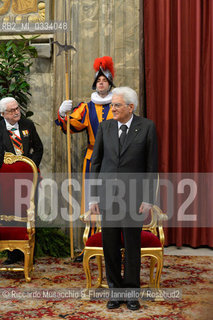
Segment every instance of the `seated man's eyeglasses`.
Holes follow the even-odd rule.
[[[12,114],[13,114],[20,109],[20,106],[16,106],[18,107],[8,110],[6,110],[7,113]]]

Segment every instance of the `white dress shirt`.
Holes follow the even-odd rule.
[[[126,133],[127,135],[132,121],[133,119],[133,114],[130,119],[129,119],[127,123],[122,123],[118,121],[118,132],[119,138],[122,132],[121,128],[120,130],[121,125],[126,125],[127,127],[127,129]]]
[[[11,131],[13,129],[17,129],[13,132],[19,137],[20,137],[19,125],[17,121],[14,125],[12,125],[5,119],[4,118],[5,121],[7,130]]]

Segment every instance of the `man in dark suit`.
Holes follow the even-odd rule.
[[[4,152],[10,152],[17,155],[23,155],[33,160],[38,168],[41,161],[43,153],[43,146],[35,127],[32,121],[28,119],[21,118],[20,108],[17,102],[13,97],[7,97],[0,100],[0,114],[1,112],[0,121],[0,162],[3,160]],[[20,251],[16,250],[12,252],[8,252],[8,258],[3,264],[10,264],[14,263],[19,260],[22,256]]]
[[[157,140],[155,126],[151,120],[134,115],[134,111],[137,107],[138,100],[136,92],[127,86],[113,89],[112,106],[113,119],[101,123],[99,127],[93,152],[91,172],[98,173],[98,178],[101,178],[103,183],[97,192],[100,197],[100,203],[90,203],[90,207],[92,214],[102,214],[102,236],[105,261],[107,282],[111,290],[118,288],[140,288],[140,238],[143,213],[150,209],[153,198],[153,193],[151,196],[151,201],[149,201],[149,195],[143,183],[144,174],[149,175],[150,181],[152,173],[157,173],[158,168],[157,163]],[[124,274],[122,278],[121,271],[121,233],[122,233],[125,251]],[[140,306],[138,299],[127,300],[127,308],[131,310],[138,310]],[[121,301],[110,299],[107,304],[108,309],[119,308]],[[137,184],[131,184],[135,180]],[[116,181],[117,185],[113,185]],[[135,192],[132,192],[135,187]]]
[[[19,155],[23,155],[28,157],[33,160],[38,167],[40,163],[43,153],[43,146],[35,127],[32,121],[28,119],[21,118],[20,108],[17,102],[14,98],[8,97],[0,100],[0,110],[1,114],[0,121],[0,134],[2,137],[3,148],[5,152],[10,152]]]

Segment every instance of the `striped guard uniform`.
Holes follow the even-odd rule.
[[[75,108],[70,116],[70,130],[71,134],[77,133],[86,130],[88,138],[88,143],[84,158],[83,167],[82,174],[83,172],[82,181],[82,190],[81,211],[81,215],[88,210],[88,204],[85,200],[85,186],[84,181],[86,173],[90,171],[92,153],[99,124],[103,121],[113,118],[113,115],[109,103],[103,105],[95,103],[91,101],[88,103],[81,103]],[[67,127],[66,122],[67,124],[67,116],[63,120],[60,115],[58,111],[58,118],[55,123],[60,126],[62,131],[66,134]]]

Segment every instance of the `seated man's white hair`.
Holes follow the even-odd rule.
[[[136,91],[132,89],[129,87],[117,87],[112,90],[112,94],[115,95],[122,96],[126,104],[133,104],[134,106],[134,112],[137,108],[138,104],[138,97]]]
[[[2,98],[0,101],[0,112],[2,113],[6,111],[7,105],[7,104],[15,101],[18,102],[12,97],[4,97],[6,98]]]

